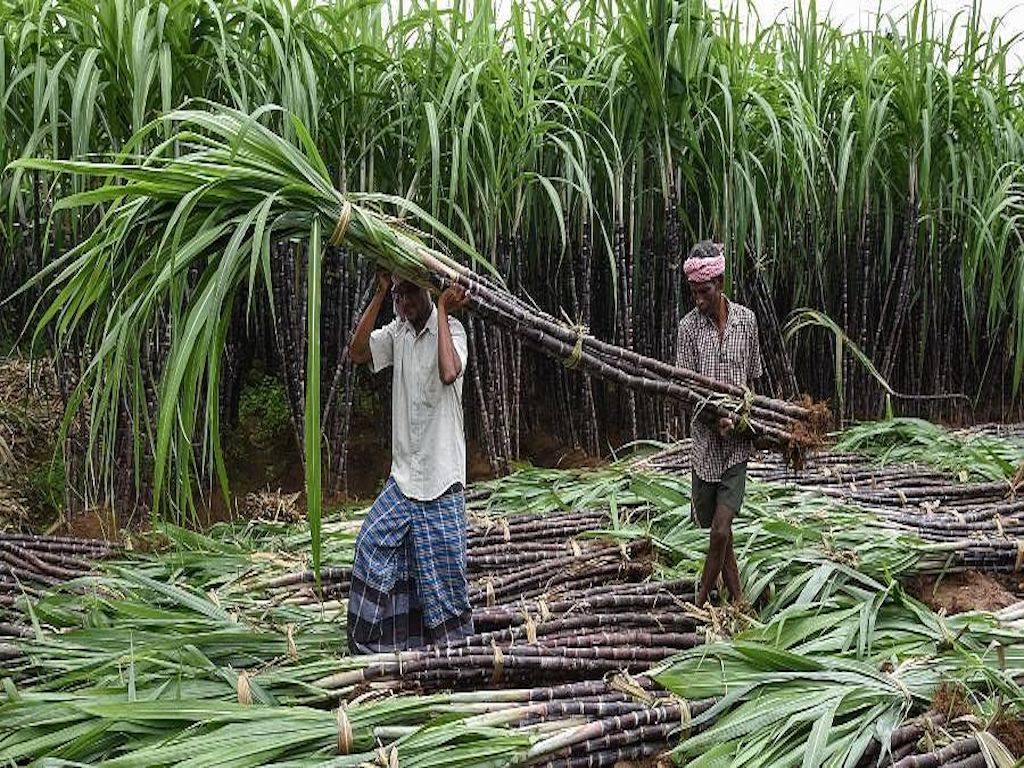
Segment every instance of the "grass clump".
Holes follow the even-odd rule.
[[[44,516],[57,515],[64,508],[66,475],[64,463],[56,457],[54,460],[42,463],[34,466],[26,472],[24,485],[27,503],[30,510]]]
[[[286,435],[290,427],[290,414],[284,387],[276,378],[266,374],[253,373],[241,393],[239,401],[239,426],[253,443],[260,447],[269,447]]]

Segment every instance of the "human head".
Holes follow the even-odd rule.
[[[415,283],[401,278],[396,277],[393,282],[392,291],[396,313],[403,319],[408,321],[417,329],[423,327],[430,315],[432,307],[428,291]]]
[[[702,315],[709,316],[718,308],[723,289],[725,264],[724,245],[710,240],[702,240],[692,247],[683,265],[692,298],[698,310]]]

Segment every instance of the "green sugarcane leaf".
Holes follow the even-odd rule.
[[[834,718],[839,705],[839,700],[832,700],[818,716],[813,725],[806,745],[801,768],[817,768],[825,764],[827,748],[831,733]]]
[[[307,516],[310,528],[313,570],[318,588],[320,583],[322,494],[321,487],[321,441],[320,368],[321,276],[322,268],[319,218],[313,218],[308,248],[307,283],[307,331],[305,413],[304,419]]]

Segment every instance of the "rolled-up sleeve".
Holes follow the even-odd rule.
[[[458,320],[453,318],[449,318],[449,324],[453,346],[461,364],[459,376],[461,376],[465,373],[468,362],[468,348],[467,335],[462,323]]]
[[[395,332],[398,326],[398,319],[396,318],[384,326],[371,332],[369,342],[371,357],[371,369],[376,373],[392,365],[394,360],[394,352]]]

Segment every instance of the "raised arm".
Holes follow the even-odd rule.
[[[462,372],[462,362],[456,350],[448,320],[449,312],[464,308],[468,302],[468,296],[466,292],[461,286],[453,285],[446,289],[439,298],[438,305],[438,370],[441,381],[446,385],[454,383]]]
[[[391,284],[390,274],[379,269],[376,275],[377,287],[376,291],[359,321],[349,344],[349,356],[353,363],[358,364],[368,363],[371,359],[371,353],[369,339],[384,301],[390,292]]]

